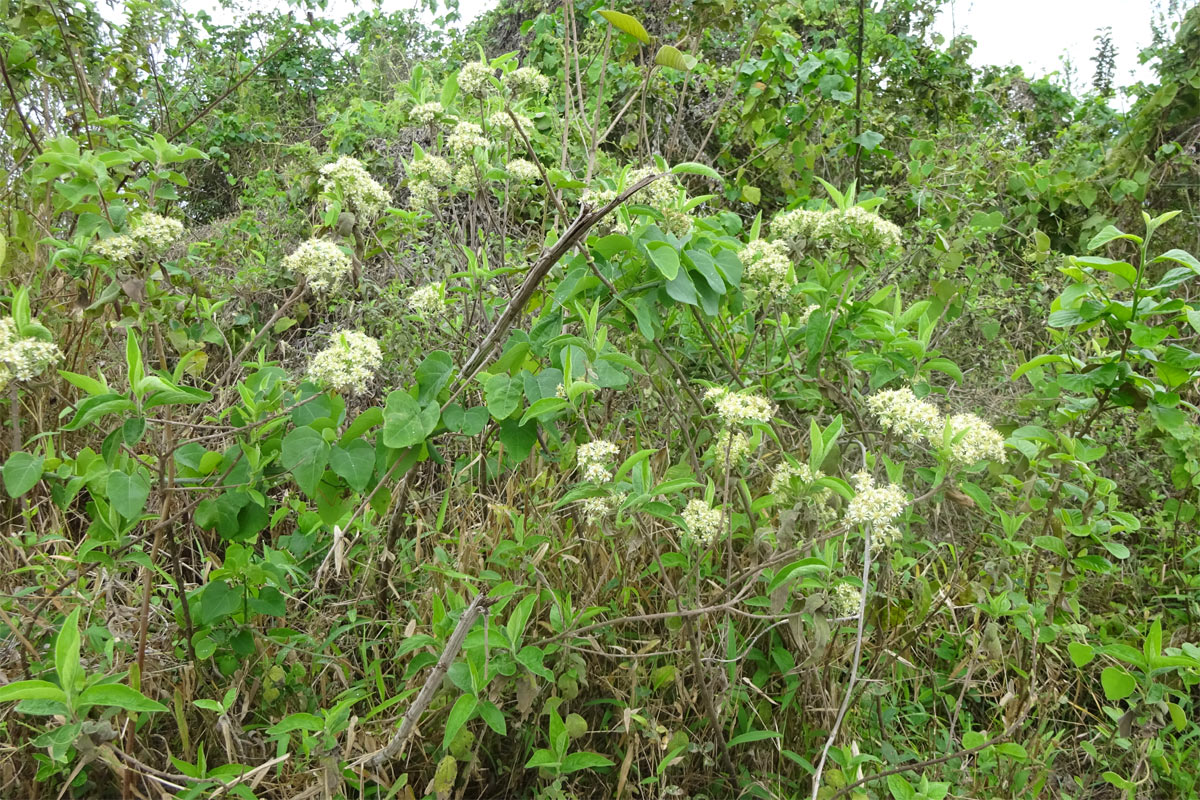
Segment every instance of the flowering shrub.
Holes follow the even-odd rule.
[[[307,371],[307,377],[316,384],[333,391],[350,394],[361,394],[367,391],[372,380],[382,364],[382,353],[376,340],[360,332],[344,330],[333,334],[330,345],[314,356]]]
[[[5,30],[6,215],[0,265],[12,281],[0,319],[6,583],[0,590],[0,723],[11,731],[4,790],[21,795],[294,797],[321,774],[331,795],[529,796],[784,797],[986,797],[1119,792],[1192,797],[1198,651],[1191,643],[1199,453],[1196,259],[1183,249],[1195,224],[1148,217],[1136,236],[1100,222],[1105,214],[1133,220],[1167,191],[1078,173],[1140,142],[1135,118],[1036,82],[1014,94],[1015,72],[977,73],[959,45],[930,44],[931,9],[806,3],[803,15],[740,3],[669,4],[652,26],[606,7],[528,13],[510,2],[470,32],[430,34],[409,14],[359,14],[337,27],[313,14],[299,51],[290,18],[201,26],[152,0],[125,24],[63,9],[71,25]],[[1152,154],[1186,170],[1186,148],[1154,124]],[[147,51],[162,55],[150,82],[127,80]],[[1047,103],[1073,127],[1032,128]],[[169,48],[142,40],[140,13]],[[215,730],[227,745],[215,760],[204,744]],[[1120,128],[1123,145],[1092,151]],[[227,64],[247,65],[230,90]]]
[[[391,196],[380,184],[373,179],[359,161],[349,156],[341,156],[335,161],[320,168],[320,183],[322,191],[340,196],[344,207],[359,215],[364,221],[369,221],[380,215],[391,203]]]
[[[341,248],[331,241],[314,238],[302,243],[289,255],[283,261],[284,268],[305,277],[310,288],[317,292],[326,293],[335,289],[350,272],[352,267],[351,259]]]

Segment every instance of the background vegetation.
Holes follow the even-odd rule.
[[[1169,3],[1154,14],[1153,82],[1128,88],[1128,113],[1115,112],[1111,46],[1100,38],[1089,90],[968,63],[973,43],[932,33],[939,0],[507,2],[462,32],[403,13],[241,13],[227,26],[169,0],[134,0],[103,12],[88,0],[0,1],[0,228],[3,535],[0,587],[0,795],[11,797],[1147,798],[1195,797],[1200,748],[1199,301],[1200,9]]]

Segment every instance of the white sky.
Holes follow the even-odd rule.
[[[978,43],[972,59],[972,64],[1021,65],[1029,77],[1040,77],[1062,69],[1062,56],[1068,53],[1081,84],[1075,83],[1074,91],[1090,88],[1094,65],[1089,59],[1096,53],[1094,38],[1100,28],[1111,27],[1113,43],[1117,51],[1115,81],[1118,87],[1153,78],[1152,69],[1138,64],[1138,51],[1151,43],[1151,20],[1154,7],[1152,0],[950,0],[939,17],[936,30],[948,37],[955,32],[970,34]]]

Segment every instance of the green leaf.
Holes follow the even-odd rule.
[[[65,703],[67,699],[62,689],[49,682],[41,680],[25,680],[10,683],[0,686],[0,702],[5,702],[27,700],[49,700]]]
[[[61,686],[68,696],[73,695],[76,683],[82,678],[82,670],[80,662],[80,636],[78,626],[78,621],[81,609],[78,605],[68,616],[58,634],[55,645],[55,666]]]
[[[1093,647],[1085,643],[1073,642],[1068,644],[1068,653],[1073,663],[1078,667],[1082,667],[1091,662],[1095,656],[1095,651]]]
[[[295,429],[284,437],[281,447],[281,461],[284,467],[292,472],[296,484],[310,497],[314,497],[330,455],[330,446],[316,430],[306,427]]]
[[[314,731],[322,731],[325,726],[323,719],[311,713],[300,712],[289,715],[273,726],[267,729],[268,734],[277,735],[297,730]]]
[[[101,684],[87,689],[77,697],[77,705],[100,705],[119,708],[127,711],[138,712],[162,712],[168,710],[166,706],[147,697],[129,686],[117,684]]]
[[[675,279],[680,269],[680,261],[678,251],[669,242],[653,241],[646,244],[648,255],[659,271],[668,281]]]
[[[507,735],[506,722],[503,714],[500,709],[491,702],[487,700],[481,700],[477,708],[479,715],[492,730],[497,734],[502,737]]]
[[[630,15],[610,10],[602,10],[597,12],[617,29],[634,37],[645,44],[650,44],[651,38],[640,22]]]
[[[1094,250],[1116,239],[1125,239],[1140,244],[1142,243],[1142,238],[1135,235],[1124,233],[1112,225],[1108,225],[1087,243],[1087,250]]]
[[[538,400],[528,407],[520,421],[521,426],[531,419],[538,419],[544,416],[560,411],[568,405],[566,400],[556,397],[546,397]]]
[[[23,452],[13,452],[4,465],[2,475],[5,488],[11,498],[19,498],[33,488],[42,477],[45,458],[41,455],[34,455]]]
[[[147,501],[151,488],[149,480],[142,474],[140,470],[131,475],[115,469],[108,475],[106,494],[113,507],[127,520],[135,520],[140,517]]]
[[[504,373],[491,376],[485,385],[485,399],[488,410],[495,419],[502,420],[512,415],[520,405],[524,397],[523,388],[520,382],[514,380]]]
[[[727,746],[732,747],[737,745],[770,739],[778,739],[783,737],[781,733],[774,731],[770,731],[760,730],[758,731],[749,731],[739,735],[730,740]]]
[[[438,421],[436,415],[430,422],[430,414],[424,412],[418,403],[408,392],[401,390],[394,390],[387,397],[383,417],[384,423],[382,435],[384,444],[391,448],[400,448],[413,446],[422,443],[436,426]],[[435,415],[439,408],[435,405],[431,407]]]
[[[130,388],[139,396],[142,391],[142,383],[144,376],[144,371],[141,352],[136,335],[132,329],[128,329],[126,347],[127,371]]]
[[[369,443],[361,439],[356,439],[344,446],[334,446],[331,451],[329,464],[334,473],[346,480],[347,484],[357,491],[364,491],[374,470],[375,462],[375,448]]]
[[[1195,273],[1200,274],[1200,261],[1196,257],[1185,251],[1178,249],[1172,249],[1154,258],[1152,262],[1158,262],[1166,260],[1175,262],[1189,268]]]
[[[537,749],[533,755],[525,765],[526,769],[537,767],[544,767],[548,769],[557,768],[561,763],[557,758],[553,752],[547,749]]]
[[[1102,671],[1101,681],[1107,699],[1111,701],[1118,701],[1131,695],[1136,690],[1136,680],[1131,674],[1122,668],[1116,667],[1108,667]]]
[[[563,760],[558,772],[565,774],[585,769],[613,766],[615,762],[597,753],[584,751],[569,754]]]
[[[874,131],[869,130],[863,132],[851,140],[851,142],[862,146],[864,150],[871,151],[875,150],[884,139],[883,135]]]
[[[415,372],[418,388],[418,402],[421,406],[425,406],[433,402],[439,393],[451,379],[453,371],[453,363],[451,357],[448,353],[439,350],[431,353],[425,358],[417,368]]]
[[[688,57],[672,45],[662,45],[656,54],[655,59],[655,63],[659,65],[682,71],[689,71],[694,64],[689,64]]]
[[[667,295],[676,301],[691,305],[697,305],[698,301],[695,285],[692,281],[688,272],[681,270],[673,279],[668,280],[664,288]]]
[[[447,718],[442,747],[446,748],[465,724],[471,719],[475,712],[478,702],[476,697],[471,694],[463,694],[456,701]]]
[[[723,184],[724,182],[720,175],[716,170],[709,166],[698,162],[683,162],[672,167],[670,171],[673,174],[694,174],[704,176]]]

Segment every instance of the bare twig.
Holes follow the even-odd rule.
[[[497,600],[488,598],[486,593],[480,592],[465,609],[434,668],[429,674],[421,690],[403,717],[399,729],[386,746],[377,751],[363,756],[354,763],[353,767],[364,766],[376,768],[393,759],[402,749],[412,734],[420,717],[432,700],[435,693],[441,687],[443,678],[456,657],[474,623]]]

